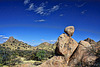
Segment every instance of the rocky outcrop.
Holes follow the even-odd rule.
[[[60,35],[58,38],[57,43],[56,43],[56,50],[55,50],[56,56],[53,57],[54,57],[47,61],[37,67],[66,67],[69,61],[70,56],[71,57],[71,55],[72,55],[76,49],[78,45],[78,43],[75,40],[70,37],[70,34],[72,36],[72,35],[74,32],[72,32],[72,30],[69,29],[71,27],[68,27],[68,31],[67,31],[67,34],[65,34],[66,32]],[[69,35],[68,37],[67,34]],[[66,28],[65,28],[66,29]],[[66,30],[65,30],[66,31]]]
[[[79,44],[73,39],[70,37],[73,35],[74,31],[74,27],[72,26],[68,26],[70,27],[66,27],[64,31],[66,32],[64,33],[59,36],[57,41],[56,46],[55,52],[56,56],[53,57],[37,67],[74,67],[78,64],[82,62],[82,63],[86,64],[90,64],[90,65],[94,63],[94,62],[97,58],[95,55],[88,51],[92,49],[91,44],[89,42],[91,41],[88,39],[85,41],[80,41]],[[88,42],[87,43],[88,40],[90,41]],[[67,33],[67,35],[65,34],[66,33]]]
[[[14,36],[8,37],[10,38],[6,41],[8,42],[12,42],[16,40],[12,37]]]
[[[47,46],[50,46],[51,44],[47,42],[43,42],[45,43],[41,43]]]
[[[73,54],[73,55],[70,59],[70,60],[68,64],[69,66],[73,67],[78,64],[81,63],[87,64],[88,63],[89,65],[90,61],[92,63],[96,60],[96,56],[94,56],[91,52],[90,54],[89,49],[91,49],[91,45],[87,42],[85,41],[81,41],[80,40],[79,45],[76,50]]]
[[[100,41],[99,42],[98,40],[97,45],[100,45]]]
[[[62,56],[54,56],[54,57],[49,60],[48,60],[42,64],[37,67],[66,67],[66,64],[64,59],[66,59]]]
[[[89,38],[86,38],[88,39],[83,40],[89,42],[91,44],[95,44],[93,45],[97,44],[95,41]]]

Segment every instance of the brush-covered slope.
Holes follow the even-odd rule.
[[[49,51],[54,51],[56,47],[56,44],[52,44],[46,42],[42,43],[34,48],[39,49],[41,49]]]
[[[12,38],[14,37],[9,37],[9,39],[5,42],[2,44],[0,44],[2,47],[9,48],[12,50],[17,50],[15,49],[20,50],[33,50],[34,47],[31,46],[26,43],[25,43],[21,41],[17,41],[19,40]]]

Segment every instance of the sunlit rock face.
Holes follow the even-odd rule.
[[[68,60],[75,50],[77,48],[78,44],[76,41],[65,34],[61,34],[58,38],[58,41],[56,42],[58,42],[56,46],[56,51],[55,51],[57,55],[63,55],[68,63]]]
[[[89,51],[91,48],[92,50],[91,45],[92,44],[88,44],[90,43],[85,41],[80,41],[78,46],[73,55],[70,59],[68,65],[68,66],[75,67],[75,65],[79,64],[80,63],[89,64],[87,65],[91,64],[90,65],[94,63],[94,61],[98,58],[95,56],[90,52]]]
[[[53,57],[42,64],[36,67],[66,67],[66,64],[63,56],[55,56]]]

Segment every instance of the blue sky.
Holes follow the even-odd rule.
[[[92,1],[86,0],[50,0],[0,0],[0,43],[2,43],[6,41],[10,36],[13,36],[14,38],[29,44],[33,46],[39,45],[41,43],[45,42],[54,43],[61,34],[64,33],[64,28],[68,26],[73,26],[75,27],[75,31],[73,36],[71,37],[73,38],[78,42],[81,40],[83,40],[89,37],[90,38],[96,41],[96,42],[100,40],[100,5],[100,1],[98,0],[90,0]]]

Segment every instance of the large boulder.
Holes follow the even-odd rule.
[[[73,35],[74,31],[75,31],[74,26],[69,26],[65,28],[64,31],[67,35],[68,33],[69,38],[70,37]]]
[[[63,59],[66,59],[62,56],[55,56],[53,57],[42,64],[36,67],[66,67],[67,66],[65,60]]]
[[[77,48],[78,44],[76,41],[65,34],[61,34],[58,38],[55,52],[56,52],[56,55],[60,55],[65,56],[66,60],[67,62],[68,60],[75,50]]]
[[[95,56],[91,53],[90,52],[89,50],[92,49],[90,44],[88,42],[84,41],[80,41],[79,44],[79,45],[73,54],[69,61],[68,66],[75,67],[75,65],[83,63],[85,64],[83,65],[88,64],[88,66],[91,62],[93,64],[97,57]],[[82,66],[82,65],[81,64],[81,66]]]
[[[80,44],[87,48],[87,47],[91,47],[92,46],[88,43],[90,42],[84,41],[80,41],[79,44]]]

